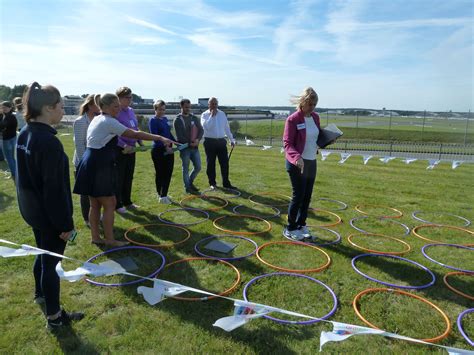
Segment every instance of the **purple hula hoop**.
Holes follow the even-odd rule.
[[[257,243],[252,240],[249,238],[244,237],[236,235],[213,235],[202,239],[195,244],[194,249],[197,254],[201,256],[218,260],[231,261],[239,260],[252,256],[257,251],[258,247]],[[214,238],[220,238],[223,237],[229,237],[241,239],[245,240],[249,242],[255,246],[255,249],[250,253],[246,255],[242,256],[225,258],[221,258],[205,254],[199,250],[198,245],[202,243],[207,240]]]
[[[160,272],[163,268],[165,264],[166,260],[164,255],[158,250],[146,247],[138,246],[125,246],[123,247],[114,248],[98,254],[90,258],[85,262],[91,262],[99,257],[107,254],[113,252],[122,250],[133,249],[137,249],[149,251],[153,252],[159,255],[162,259],[162,263],[159,268],[151,273],[151,274],[145,277],[152,278]],[[118,283],[112,284],[98,282],[88,279],[85,280],[92,284],[97,286],[112,287],[126,286],[138,283],[145,281],[144,279],[139,279],[132,281],[122,283]]]
[[[384,285],[404,289],[423,289],[431,286],[436,282],[436,278],[433,272],[426,267],[414,261],[398,256],[393,255],[377,254],[366,253],[366,254],[357,255],[357,256],[353,258],[351,263],[353,268],[357,273],[370,280]],[[357,259],[367,256],[386,257],[405,261],[415,265],[421,268],[430,274],[432,278],[431,282],[427,284],[419,286],[406,286],[388,283],[371,277],[365,274],[358,269],[355,265]]]
[[[276,272],[278,273],[273,273],[261,275],[254,278],[247,283],[244,288],[243,293],[244,300],[250,302],[247,297],[248,288],[256,281],[262,278],[276,276],[287,276],[304,278],[317,283],[323,286],[329,291],[332,296],[334,304],[330,312],[322,317],[306,321],[292,321],[284,320],[265,315],[263,317],[270,320],[280,323],[285,324],[308,325],[324,320],[332,316],[335,312],[337,308],[338,304],[336,295],[332,289],[328,286],[322,282],[314,278],[301,274],[290,273],[282,272]]]
[[[177,208],[169,209],[165,211],[161,212],[157,215],[158,219],[163,223],[171,225],[182,226],[189,226],[198,224],[204,222],[209,219],[209,213],[203,210],[198,209],[194,208],[182,207],[184,208]],[[169,212],[178,211],[183,211],[181,210],[188,211],[196,211],[203,214],[206,217],[201,220],[196,221],[198,222],[184,223],[174,223],[171,221],[162,218],[162,215]]]
[[[351,227],[352,227],[358,231],[365,234],[369,233],[373,233],[364,230],[356,226],[355,226],[354,222],[361,219],[365,219],[371,217],[369,216],[359,216],[361,217],[356,217],[351,219],[350,222]],[[373,217],[376,218],[379,220],[387,220],[388,222],[395,223],[402,226],[405,230],[405,236],[409,234],[410,232],[410,228],[406,225],[402,223],[395,220],[381,217]]]
[[[466,340],[470,345],[474,347],[474,341],[470,339],[466,333],[465,332],[463,327],[462,326],[462,319],[466,314],[470,313],[474,313],[474,308],[470,308],[472,309],[468,309],[459,314],[458,318],[457,319],[457,325],[459,330],[461,334]]]
[[[434,259],[427,255],[426,250],[426,248],[434,246],[447,246],[454,247],[462,249],[467,249],[473,251],[474,251],[474,247],[471,247],[454,244],[432,243],[434,244],[427,244],[423,246],[421,250],[424,257],[433,262],[447,268],[451,269],[468,273],[474,273],[474,270],[469,270],[457,268],[449,265],[444,264]]]
[[[309,241],[306,239],[302,241],[299,242],[304,243],[309,245],[318,246],[324,247],[322,246],[325,246],[332,245],[340,243],[342,238],[340,234],[337,232],[328,228],[322,227],[311,227],[325,230],[330,232],[336,235],[336,239],[333,241],[328,242],[324,243],[317,243],[313,241]],[[283,234],[285,238],[289,239],[289,240],[293,241],[295,240],[291,238],[286,236]]]

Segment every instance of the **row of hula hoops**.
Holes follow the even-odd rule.
[[[158,269],[152,272],[147,278],[155,277],[165,268],[185,262],[200,261],[204,261],[220,263],[235,271],[236,277],[231,286],[225,290],[212,296],[200,297],[194,297],[172,296],[173,299],[184,301],[204,301],[219,297],[224,297],[232,293],[239,285],[241,280],[241,276],[239,270],[235,266],[224,260],[201,257],[197,257],[187,258],[175,261],[166,265],[165,257],[160,251],[150,248],[138,246],[127,246],[108,250],[90,258],[87,262],[92,262],[102,256],[109,253],[130,249],[137,249],[149,251],[160,256],[162,261]],[[278,276],[283,276],[303,278],[315,283],[323,287],[330,293],[333,303],[331,310],[325,315],[316,319],[301,321],[286,320],[266,315],[265,318],[279,323],[305,325],[312,324],[329,318],[336,312],[338,305],[336,294],[330,287],[321,281],[303,274],[286,272],[277,272],[258,276],[250,280],[245,286],[243,292],[243,297],[246,301],[250,301],[248,297],[249,289],[260,279]],[[434,337],[420,340],[433,343],[441,340],[447,337],[451,330],[451,324],[446,313],[433,303],[426,299],[417,295],[396,289],[384,288],[369,288],[357,294],[353,300],[352,304],[356,314],[364,323],[373,328],[379,329],[377,326],[370,322],[361,314],[359,305],[363,296],[370,293],[383,292],[402,295],[416,299],[430,306],[442,316],[446,324],[446,328],[443,333]],[[457,325],[461,334],[471,346],[474,346],[473,342],[466,333],[462,325],[462,319],[469,313],[474,312],[474,308],[465,310],[458,316]],[[99,286],[123,286],[135,284],[144,281],[144,278],[127,282],[119,283],[103,283],[88,279],[86,280],[91,284]],[[453,288],[447,281],[449,275],[467,274],[457,272],[448,274],[443,278],[447,286],[456,293],[463,295],[463,293]],[[330,260],[329,256],[323,251],[319,249],[327,258],[327,262],[315,271],[319,271],[329,266]],[[382,256],[373,254],[364,254],[353,259],[353,266],[357,258],[367,256]],[[434,274],[430,271],[417,263],[410,261],[427,270],[431,275],[433,280],[430,284],[434,283]],[[400,258],[395,256],[387,256],[394,258]],[[292,242],[278,242],[281,243],[294,243]],[[469,273],[470,276],[474,276],[474,274]],[[471,297],[468,294],[463,296]]]

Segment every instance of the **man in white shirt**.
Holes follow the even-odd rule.
[[[206,171],[211,189],[216,189],[216,156],[219,162],[222,177],[223,187],[235,189],[235,187],[231,185],[229,178],[229,162],[227,148],[227,138],[228,138],[232,147],[236,144],[230,129],[226,114],[222,111],[218,109],[218,101],[216,97],[211,97],[208,102],[209,109],[202,113],[201,117],[201,121],[204,131],[204,144],[207,166]]]

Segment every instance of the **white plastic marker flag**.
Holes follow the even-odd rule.
[[[339,164],[341,164],[345,163],[345,161],[352,155],[349,153],[340,153],[341,159],[339,162]]]
[[[97,277],[100,276],[109,276],[122,273],[126,271],[122,268],[113,268],[86,262],[80,267],[76,268],[75,270],[67,271],[64,270],[60,261],[56,266],[56,271],[60,279],[66,280],[70,282],[75,282],[81,279],[86,275],[89,275]]]
[[[252,141],[253,140],[247,139],[247,137],[245,137],[245,141],[247,146],[254,145],[256,144]]]
[[[280,150],[281,155],[283,152],[284,154],[284,150],[283,146]]]
[[[273,311],[265,307],[242,301],[235,300],[234,305],[234,315],[221,318],[216,321],[212,326],[218,327],[228,332],[229,332],[239,327],[244,325],[253,319],[259,318]]]
[[[373,157],[370,155],[363,155],[362,158],[363,156],[363,161],[364,165],[367,165],[368,161]]]
[[[151,287],[139,286],[137,289],[137,293],[143,295],[145,301],[151,305],[154,305],[162,301],[167,297],[171,297],[187,291],[191,291],[192,289],[185,286],[180,285],[164,281],[164,280],[155,279],[153,282],[154,284],[152,288]]]
[[[446,349],[449,354],[474,354],[474,352],[472,351],[449,347],[439,345],[422,341],[414,338],[407,337],[377,329],[370,328],[349,324],[330,321],[333,325],[333,331],[331,332],[322,331],[320,335],[320,351],[322,351],[322,347],[328,342],[334,341],[338,342],[343,341],[354,335],[381,335],[387,337],[399,339],[422,344],[434,346]]]
[[[264,145],[262,146],[262,150],[267,150],[272,148],[272,146],[268,146]]]
[[[427,168],[425,169],[430,170],[434,169],[434,167],[440,163],[440,160],[432,159],[428,160],[429,164]]]
[[[29,248],[23,248],[17,249],[6,247],[4,247],[0,246],[0,256],[5,258],[12,257],[24,256],[35,255],[44,254],[44,252],[42,251]]]
[[[324,161],[328,158],[327,157],[332,153],[329,151],[321,150],[321,160]]]
[[[452,169],[455,169],[463,163],[463,161],[452,161]]]
[[[407,165],[413,162],[417,161],[417,159],[415,158],[407,158],[402,161],[405,162]]]
[[[396,158],[396,157],[385,156],[385,157],[378,159],[382,162],[386,164],[387,163]]]

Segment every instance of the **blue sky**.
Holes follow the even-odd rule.
[[[124,84],[143,97],[175,102],[181,96],[190,98],[193,103],[200,97],[217,96],[223,105],[289,105],[290,95],[300,93],[305,86],[314,86],[320,97],[319,106],[455,111],[474,110],[473,77],[474,46],[473,42],[474,0],[324,0],[276,1],[136,0],[131,1],[107,0],[0,0],[0,63],[0,84],[11,85],[37,81],[43,84],[50,83],[58,87],[63,95],[114,91]]]

